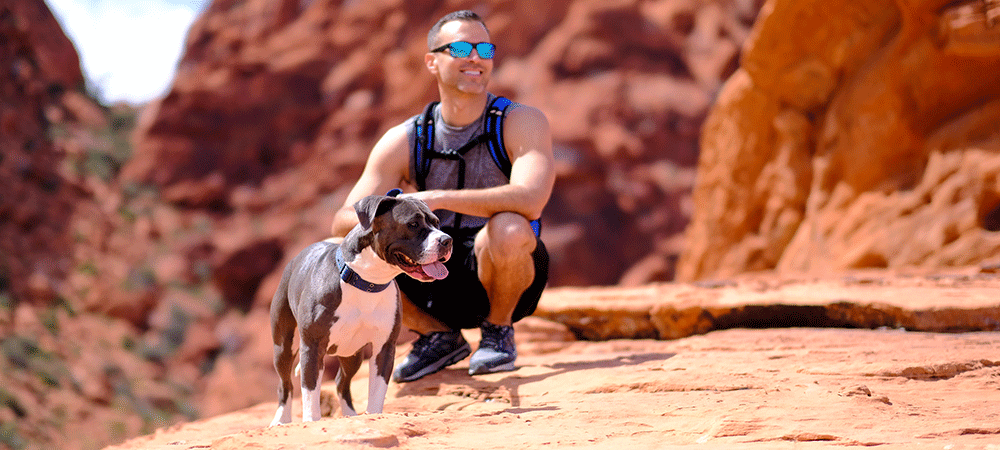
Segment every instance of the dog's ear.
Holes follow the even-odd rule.
[[[372,222],[375,218],[391,209],[399,200],[394,197],[372,195],[363,198],[353,205],[361,225],[366,230],[370,230]]]

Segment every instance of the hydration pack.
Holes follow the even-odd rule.
[[[490,104],[484,118],[483,133],[475,137],[457,149],[446,149],[439,151],[434,149],[434,109],[440,102],[431,102],[425,108],[422,114],[416,118],[415,126],[416,138],[414,142],[413,161],[416,177],[416,184],[419,191],[426,190],[426,178],[430,170],[431,159],[437,158],[457,160],[459,167],[457,189],[464,189],[466,165],[464,155],[470,150],[478,145],[486,143],[493,160],[506,178],[510,179],[512,164],[505,149],[503,141],[503,119],[513,102],[505,97],[496,97]],[[540,222],[536,219],[530,223],[537,237],[540,233]],[[459,228],[462,216],[456,212],[454,226]]]

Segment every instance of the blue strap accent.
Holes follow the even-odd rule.
[[[364,279],[346,264],[340,247],[338,247],[336,253],[336,263],[341,276],[341,280],[363,291],[371,293],[377,293],[386,289],[392,282],[381,284],[372,283]]]
[[[500,96],[495,98],[489,106],[484,122],[484,133],[474,138],[459,149],[448,153],[436,152],[433,147],[434,143],[433,111],[439,102],[431,102],[426,106],[424,112],[415,120],[416,130],[416,137],[414,147],[414,164],[418,191],[426,189],[425,181],[429,170],[431,159],[435,158],[457,159],[459,163],[459,189],[464,188],[464,161],[461,156],[466,150],[485,141],[490,152],[491,158],[504,175],[509,179],[511,175],[512,164],[506,151],[503,140],[503,124],[508,108],[512,106],[513,102],[505,97]],[[540,236],[541,224],[537,219],[531,222],[531,226],[536,236]],[[461,215],[456,215],[456,227],[460,223]]]
[[[402,189],[394,188],[387,192],[386,196],[389,197],[396,197],[400,194],[402,193]]]
[[[507,108],[512,104],[512,101],[504,97],[496,97],[490,106],[485,119],[485,132],[490,138],[488,145],[491,156],[497,166],[509,180],[511,171],[512,164],[506,151],[503,141],[503,124]]]
[[[432,158],[434,145],[434,124],[433,113],[434,109],[439,102],[431,102],[425,108],[423,113],[416,118],[415,125],[414,162],[413,160],[416,177],[416,182],[418,190],[426,190],[425,180],[429,171],[430,159]]]

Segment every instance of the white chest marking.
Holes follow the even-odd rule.
[[[378,352],[381,346],[388,340],[393,328],[398,306],[396,282],[383,291],[376,293],[363,292],[341,281],[342,300],[335,313],[336,318],[330,329],[330,346],[336,346],[335,356],[351,356],[368,343],[373,343],[373,351]]]

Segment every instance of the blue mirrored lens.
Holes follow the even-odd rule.
[[[493,59],[495,52],[495,45],[491,43],[478,43],[474,45],[468,42],[462,41],[458,41],[448,45],[449,52],[452,57],[461,58],[469,57],[474,46],[480,58],[487,59]]]
[[[495,51],[495,45],[490,43],[477,43],[476,46],[476,50],[480,57],[484,59],[492,59],[494,55]]]
[[[473,45],[470,43],[462,41],[457,42],[449,44],[449,50],[452,57],[461,58],[467,57],[470,55]]]

